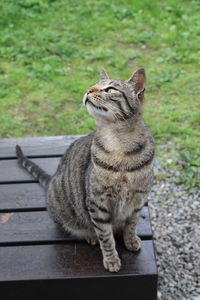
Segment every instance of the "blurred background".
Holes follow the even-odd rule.
[[[182,172],[178,179],[186,188],[191,189],[198,184],[199,148],[199,128],[200,114],[198,97],[200,93],[199,75],[200,49],[200,2],[196,0],[185,1],[173,0],[158,1],[154,0],[117,0],[113,1],[103,0],[5,0],[0,3],[0,138],[32,136],[86,134],[94,130],[94,122],[85,109],[81,107],[82,98],[88,87],[96,83],[99,78],[99,69],[104,66],[111,78],[126,80],[138,67],[145,67],[147,75],[146,102],[144,117],[147,124],[153,132],[157,147],[158,154],[166,165]]]

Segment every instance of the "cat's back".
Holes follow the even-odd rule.
[[[67,150],[61,159],[57,170],[50,183],[47,193],[47,203],[48,209],[56,221],[61,224],[63,224],[66,222],[62,220],[69,220],[70,223],[74,219],[84,223],[88,220],[85,220],[86,217],[85,200],[87,192],[86,189],[87,175],[87,171],[91,164],[91,146],[94,134],[93,133],[86,136],[84,136],[73,142]]]
[[[84,203],[87,191],[86,190],[87,175],[87,171],[91,164],[91,146],[94,135],[94,133],[82,137],[73,143],[66,152],[63,158],[65,161],[61,162],[63,170],[61,176],[61,183],[62,187],[66,192],[66,196],[70,198],[72,202],[73,201],[79,203]]]
[[[72,172],[76,167],[76,170],[85,169],[91,161],[91,146],[94,135],[94,133],[90,134],[82,137],[74,141],[69,147],[64,154],[59,163],[55,176],[59,176],[61,174],[68,168],[70,168]]]

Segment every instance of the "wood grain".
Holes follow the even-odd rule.
[[[0,246],[7,245],[33,244],[62,242],[71,240],[76,241],[78,239],[65,233],[59,228],[55,225],[54,221],[50,218],[47,211],[37,211],[33,212],[26,212],[4,213],[0,214]],[[140,219],[138,225],[138,235],[143,239],[150,239],[152,236],[151,225],[150,227],[148,207],[144,207],[142,210]]]
[[[15,158],[16,158],[15,147],[17,144],[21,146],[24,152],[27,156],[35,157],[40,156],[55,156],[62,155],[72,142],[81,137],[83,135],[72,135],[70,136],[60,136],[38,137],[16,138],[10,138],[0,139],[0,159]]]
[[[16,184],[1,184],[0,187],[0,212],[8,212],[37,210],[44,210],[46,205],[45,204],[45,190],[41,187],[39,183],[23,183],[25,184],[20,183]]]
[[[25,170],[20,166],[19,165],[16,159],[11,159],[13,160],[0,160],[0,171],[1,169],[0,176],[0,183],[4,183],[27,182],[36,182],[36,180]],[[39,165],[42,169],[44,169],[48,174],[53,175],[57,168],[60,158],[58,157],[47,157],[49,158],[44,158],[32,159],[32,161]]]
[[[99,246],[90,246],[83,242],[73,242],[66,244],[40,245],[26,246],[0,247],[0,257],[4,259],[0,259],[0,281],[18,280],[49,279],[47,280],[54,279],[95,276],[112,276],[103,268],[102,259],[102,255]],[[123,267],[117,275],[140,274],[156,274],[154,251],[152,241],[143,241],[141,251],[137,253],[133,253],[125,249],[125,247],[120,243],[118,243],[117,248],[122,261]]]

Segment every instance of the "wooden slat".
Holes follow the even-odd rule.
[[[137,234],[142,238],[148,239],[152,239],[152,235],[153,235],[150,221],[150,217],[149,210],[148,206],[144,206],[141,212],[140,218],[138,223],[137,226]]]
[[[119,300],[124,299],[157,300],[157,274],[152,274],[143,275],[139,274],[115,274],[92,277],[67,278],[46,280],[24,280],[1,282],[1,299],[11,300],[18,298],[28,298],[32,297],[38,299],[45,298],[43,299],[58,298],[58,295],[67,295],[67,299],[79,300],[81,299],[94,300],[94,296],[99,299],[112,299]]]
[[[18,211],[31,210],[44,210],[46,205],[45,204],[45,190],[41,187],[39,183],[27,183],[23,184],[17,183],[19,184],[8,184],[10,185],[4,184],[0,185],[0,212]]]
[[[29,211],[41,210],[45,210],[46,205],[45,202],[46,202],[45,198],[45,190],[41,187],[39,183],[35,183],[34,182],[30,183],[26,183],[6,184],[1,184],[0,187],[0,213],[3,212]]]
[[[80,135],[77,135],[73,136],[59,136],[39,137],[17,138],[10,138],[0,139],[0,159],[9,158],[16,158],[15,147],[17,144],[20,145],[27,156],[31,156],[35,157],[40,156],[53,156],[62,155],[72,142],[82,136]]]
[[[107,276],[110,274],[103,268],[102,261],[102,255],[99,246],[90,246],[83,242],[72,243],[66,244],[24,246],[0,247],[0,257],[4,259],[0,259],[0,281],[18,280],[49,279],[75,278],[80,277]],[[155,260],[152,241],[142,241],[142,250],[138,253],[133,253],[125,249],[125,247],[119,243],[117,245],[118,251],[121,258],[123,267],[117,275],[126,274],[132,275],[132,276],[140,274],[156,274]]]
[[[0,160],[0,171],[1,169],[0,176],[0,183],[7,183],[12,182],[10,183],[17,182],[35,182],[35,179],[25,170],[19,166],[17,161],[18,160],[15,159],[11,160]],[[31,160],[37,164],[48,173],[52,175],[53,175],[57,168],[60,158],[58,157],[53,157],[49,158],[43,158],[33,159]]]
[[[0,246],[6,245],[23,244],[55,243],[53,242],[72,240],[77,240],[77,239],[63,232],[57,227],[52,219],[48,215],[47,211],[40,211],[42,212],[4,213],[0,214]],[[142,211],[140,219],[138,225],[138,235],[143,239],[151,239],[152,235],[151,226],[150,227],[148,207],[144,207]]]

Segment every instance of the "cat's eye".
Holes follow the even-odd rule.
[[[116,89],[109,87],[110,88],[106,88],[105,91],[105,92],[109,93],[113,93],[116,92]]]

